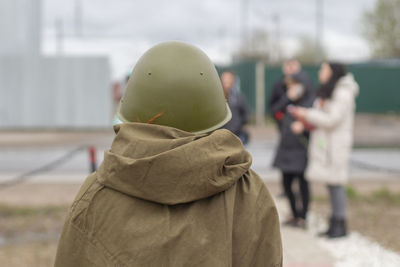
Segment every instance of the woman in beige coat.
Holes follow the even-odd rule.
[[[322,63],[319,73],[319,79],[321,84],[317,92],[317,98],[312,108],[308,109],[300,107],[296,107],[291,111],[299,120],[292,125],[292,130],[298,133],[302,131],[307,124],[314,128],[311,134],[309,149],[309,162],[306,172],[306,176],[312,181],[319,181],[327,184],[329,190],[331,203],[332,213],[328,230],[322,234],[331,238],[345,236],[346,234],[346,197],[345,186],[348,180],[348,164],[352,146],[353,138],[353,124],[355,108],[355,99],[358,94],[359,88],[352,74],[348,73],[344,65],[337,63]]]

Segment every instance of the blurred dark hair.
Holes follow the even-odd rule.
[[[327,99],[331,98],[333,92],[337,82],[341,78],[347,74],[347,70],[345,65],[340,63],[334,62],[329,62],[327,63],[332,70],[332,74],[330,78],[325,84],[321,84],[318,89],[316,94],[318,98]]]

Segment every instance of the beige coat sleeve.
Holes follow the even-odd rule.
[[[337,92],[336,92],[331,100],[329,108],[325,110],[314,108],[308,109],[305,117],[306,121],[317,127],[329,129],[333,128],[340,123],[347,114],[353,100],[350,92],[347,92],[338,88]]]

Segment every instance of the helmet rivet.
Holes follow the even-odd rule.
[[[200,75],[203,75],[205,73],[201,72],[200,71]]]
[[[153,73],[149,72],[148,75],[151,75]]]

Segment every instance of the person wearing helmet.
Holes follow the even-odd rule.
[[[213,64],[203,52],[194,46],[180,42],[165,42],[150,48],[138,61],[128,82],[126,90],[117,110],[114,128],[116,134],[110,150],[105,151],[104,160],[97,171],[91,174],[85,181],[71,207],[60,238],[55,263],[55,267],[72,266],[282,266],[282,247],[277,210],[267,188],[257,174],[250,169],[251,157],[234,134],[224,129],[217,130],[231,119],[231,113],[225,99],[218,75]]]

